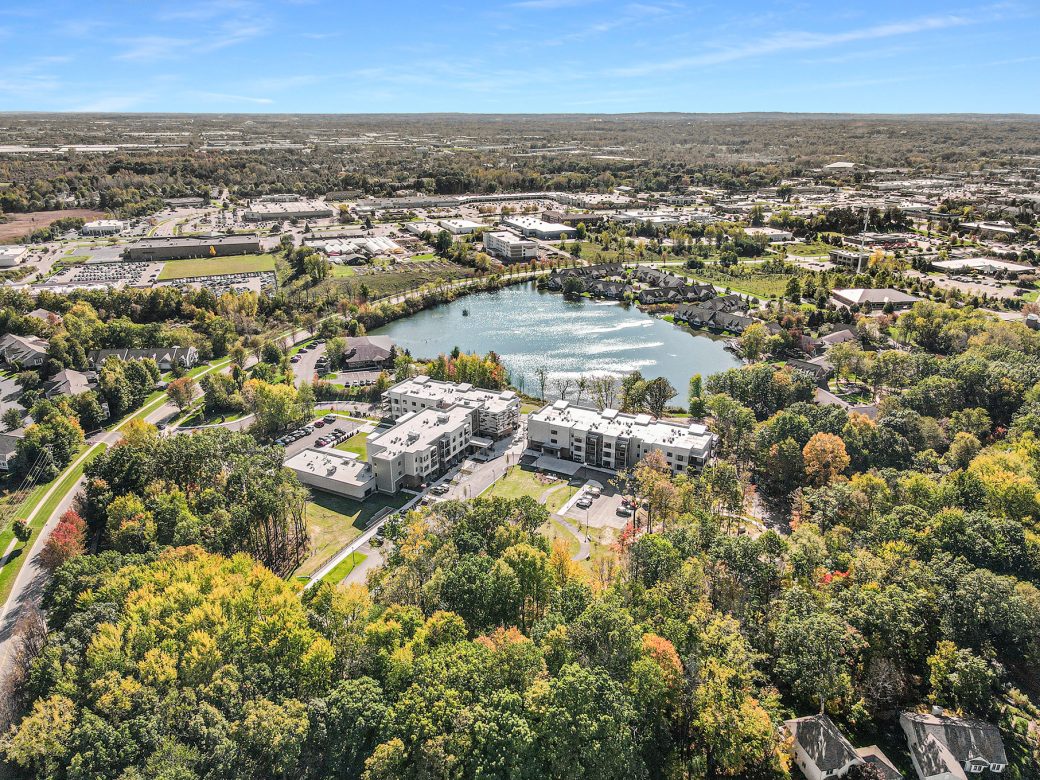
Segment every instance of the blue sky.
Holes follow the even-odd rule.
[[[389,0],[246,0],[98,2],[4,0],[0,5],[0,110],[271,112],[633,112],[637,111],[984,112],[1040,113],[1040,2],[1030,0],[977,4],[880,0],[865,4],[823,0],[702,2],[677,0],[547,0],[424,2]]]

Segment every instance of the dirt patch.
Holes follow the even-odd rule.
[[[59,219],[67,217],[79,217],[87,221],[105,218],[105,212],[86,209],[61,210],[8,214],[4,216],[5,221],[0,222],[0,243],[7,243],[27,235],[35,230],[48,226]]]

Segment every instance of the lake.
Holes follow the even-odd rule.
[[[617,302],[587,299],[567,300],[562,294],[538,291],[532,282],[462,297],[450,303],[427,309],[372,331],[372,335],[386,335],[417,358],[431,358],[459,347],[464,352],[497,352],[510,373],[513,384],[531,393],[538,394],[537,368],[545,367],[551,378],[612,374],[619,377],[637,370],[649,379],[664,375],[679,392],[673,402],[684,403],[689,379],[695,372],[707,376],[740,365],[740,361],[724,348],[723,339],[691,331]]]

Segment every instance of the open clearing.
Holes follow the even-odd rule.
[[[170,261],[165,264],[158,280],[168,280],[202,276],[268,271],[275,271],[275,258],[269,254],[249,254],[237,256],[204,258]]]
[[[298,576],[310,576],[337,552],[362,533],[372,517],[386,506],[396,510],[413,497],[406,493],[395,496],[374,495],[361,502],[313,490],[311,498],[306,507],[307,526],[311,539],[311,554],[294,573]]]
[[[11,213],[5,215],[5,221],[0,223],[0,243],[7,243],[26,235],[38,229],[46,227],[59,219],[70,217],[78,217],[88,221],[106,218],[105,212],[86,209],[70,209],[68,210],[44,211],[24,213]]]
[[[369,434],[363,431],[353,435],[336,446],[335,449],[345,451],[357,455],[360,460],[367,460],[367,452],[366,443]]]

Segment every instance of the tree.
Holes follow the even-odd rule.
[[[5,410],[0,420],[3,424],[7,431],[14,430],[21,427],[25,412],[17,407],[12,406]]]
[[[656,417],[662,417],[664,413],[667,402],[676,395],[677,391],[665,377],[659,377],[647,383],[643,395],[643,403],[649,413]]]
[[[191,406],[197,390],[198,384],[193,377],[185,377],[175,379],[168,383],[166,392],[172,401],[182,413]]]
[[[802,452],[806,477],[810,485],[818,487],[828,484],[843,475],[851,462],[842,439],[838,436],[822,432],[813,435],[804,447]]]
[[[741,350],[745,358],[752,362],[758,361],[768,350],[768,345],[771,337],[764,323],[755,322],[744,330],[739,339]]]
[[[703,384],[701,375],[699,373],[692,376],[689,383],[689,413],[692,418],[701,419],[706,415],[706,408],[703,395]]]
[[[971,713],[984,714],[992,708],[992,689],[996,676],[988,662],[968,649],[960,649],[951,641],[939,641],[933,655],[928,658],[929,679],[933,700],[944,706],[961,709]]]
[[[84,553],[87,527],[82,517],[76,512],[70,509],[65,512],[43,546],[40,553],[40,563],[47,569],[52,572],[69,560]]]
[[[26,520],[18,518],[12,524],[12,530],[15,537],[19,542],[24,543],[28,542],[32,535],[32,528]]]

